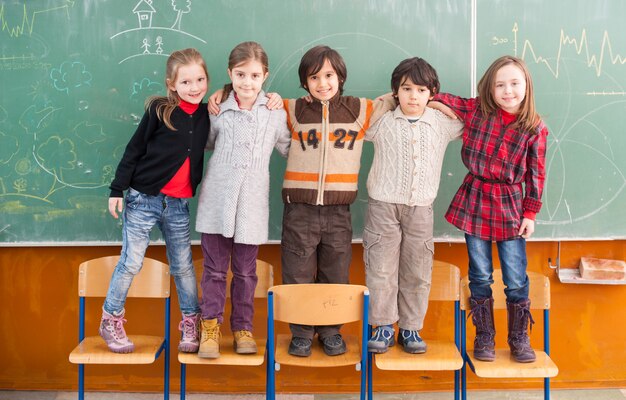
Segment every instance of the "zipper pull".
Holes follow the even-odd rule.
[[[328,107],[329,103],[326,99],[326,101],[321,101],[321,102],[323,106],[323,120],[326,120],[328,115]]]

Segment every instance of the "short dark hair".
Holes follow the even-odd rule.
[[[394,70],[392,73],[391,82],[391,88],[394,95],[397,95],[400,85],[409,79],[415,84],[425,86],[430,90],[432,96],[439,92],[440,88],[440,84],[436,70],[427,62],[423,59],[418,57],[413,57],[402,61]]]
[[[327,46],[319,45],[308,50],[303,56],[300,62],[298,72],[300,80],[300,86],[308,91],[307,84],[307,78],[312,75],[313,75],[320,71],[327,59],[337,74],[339,82],[339,93],[343,95],[343,87],[347,77],[347,69],[343,59],[337,51]]]

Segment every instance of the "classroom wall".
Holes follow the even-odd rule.
[[[68,356],[77,342],[78,330],[77,271],[79,263],[87,259],[119,253],[119,247],[17,247],[0,249],[0,303],[3,307],[0,322],[0,389],[31,390],[77,390],[77,366],[69,363]],[[552,356],[559,368],[559,375],[553,379],[553,388],[626,387],[626,355],[623,350],[626,339],[626,324],[623,307],[626,302],[626,286],[560,284],[553,270],[549,269],[547,259],[556,259],[557,242],[530,242],[528,246],[529,269],[549,275],[552,286]],[[189,366],[187,389],[192,392],[264,392],[265,366],[243,368]],[[87,390],[125,391],[161,391],[162,359],[154,365],[129,367],[109,366],[86,366]],[[277,374],[277,390],[284,392],[358,392],[358,375],[352,368],[330,369],[301,369],[284,366]],[[377,391],[400,392],[452,390],[453,374],[449,372],[425,372],[387,373],[375,370],[375,387]],[[582,255],[626,260],[626,241],[562,242],[561,262],[563,267],[574,267]],[[127,305],[127,332],[138,333],[161,330],[161,305],[155,306],[149,301],[140,300]],[[434,335],[452,335],[452,320],[449,308],[433,304],[429,310],[423,334],[426,341]],[[479,380],[469,372],[468,388],[539,388],[541,380]],[[459,265],[464,276],[467,272],[467,256],[463,244],[436,243],[436,258]],[[278,245],[261,246],[259,257],[275,265],[276,282],[280,284],[280,249]],[[355,244],[351,275],[352,283],[364,283],[361,244]],[[88,302],[87,335],[96,334],[100,316],[101,301]],[[174,344],[171,361],[171,391],[178,391],[180,372]],[[255,320],[256,335],[264,335],[264,302],[258,302]],[[531,338],[535,347],[541,347],[542,318],[538,313]],[[506,333],[502,314],[497,316],[497,323],[501,324],[496,337],[497,346],[506,346]],[[178,303],[175,298],[172,302],[171,336],[177,338]],[[152,246],[146,255],[165,261],[165,247]],[[199,246],[194,246],[194,257],[201,257]]]

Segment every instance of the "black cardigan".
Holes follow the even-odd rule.
[[[184,112],[180,107],[176,107],[171,114],[171,123],[178,130],[172,131],[157,117],[156,110],[157,100],[151,104],[149,109],[145,113],[136,131],[127,145],[123,156],[117,168],[115,177],[110,186],[111,192],[110,197],[123,197],[123,191],[131,187],[140,192],[150,195],[157,195],[178,171],[186,159],[190,156],[191,181],[193,194],[201,180],[204,161],[204,153],[209,131],[209,119],[206,104],[200,103],[198,109],[191,115]]]

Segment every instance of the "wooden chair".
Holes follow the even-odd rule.
[[[170,315],[170,277],[168,265],[149,258],[144,258],[142,269],[134,278],[128,293],[128,298],[159,298],[164,300],[164,332],[162,336],[135,335],[129,335],[130,340],[134,342],[135,348],[132,353],[120,354],[109,351],[103,339],[98,336],[85,337],[85,320],[86,298],[91,297],[106,297],[110,279],[120,256],[108,256],[83,262],[79,267],[78,289],[79,301],[79,343],[69,355],[70,362],[79,365],[78,386],[78,400],[84,400],[84,364],[151,364],[158,358],[160,354],[164,352],[164,399],[169,399],[169,351],[170,339],[169,335]]]
[[[392,346],[386,353],[376,354],[373,358],[373,353],[369,353],[368,372],[368,398],[373,399],[373,367],[374,361],[378,369],[385,370],[432,371],[454,371],[454,390],[455,400],[459,398],[460,371],[463,366],[463,359],[460,352],[460,313],[459,309],[460,295],[460,273],[459,268],[451,264],[438,261],[434,261],[429,301],[444,301],[453,302],[452,310],[454,317],[454,340],[444,339],[434,339],[428,338],[427,343],[428,348],[426,353],[420,354],[410,354],[405,352],[400,345]]]
[[[536,354],[536,361],[532,363],[518,363],[512,357],[508,348],[496,348],[496,359],[492,362],[479,361],[473,357],[473,349],[467,349],[466,340],[467,323],[466,318],[466,311],[470,310],[469,300],[470,296],[469,282],[466,276],[461,281],[461,337],[462,350],[467,364],[477,376],[484,378],[544,378],[544,399],[548,400],[550,396],[550,378],[558,375],[558,368],[549,355],[550,326],[549,321],[550,297],[550,281],[546,276],[532,271],[527,271],[530,283],[530,290],[529,297],[531,301],[531,310],[543,310],[543,333],[544,351],[534,349]],[[494,313],[498,310],[506,310],[506,299],[504,293],[504,285],[502,279],[502,272],[498,269],[493,272],[494,283],[492,286],[494,302]],[[497,343],[506,344],[507,328],[502,326],[499,330],[496,326],[496,331],[501,333],[496,335]],[[462,399],[465,400],[467,396],[465,366],[464,364],[462,375]]]
[[[258,349],[256,354],[237,354],[234,349],[232,335],[223,335],[220,340],[220,357],[215,359],[208,359],[198,357],[197,353],[178,353],[178,359],[181,365],[180,388],[180,399],[184,400],[186,395],[186,366],[191,364],[200,365],[210,365],[249,366],[257,366],[262,365],[265,359],[266,344],[267,340],[264,338],[255,337]],[[256,270],[258,281],[255,291],[254,298],[267,298],[268,289],[273,286],[273,266],[265,261],[256,260]],[[198,274],[198,284],[200,284],[203,267],[203,259],[194,261],[194,265]],[[227,276],[226,294],[228,299],[230,296],[230,284],[232,280],[232,271],[229,269]]]
[[[280,364],[304,367],[334,367],[354,365],[361,374],[361,400],[365,400],[366,390],[367,354],[367,339],[369,291],[366,286],[343,284],[316,284],[292,284],[275,286],[269,289],[268,298],[268,345],[267,384],[266,399],[275,399],[275,371],[280,370]],[[275,321],[306,325],[334,325],[361,321],[361,335],[343,335],[347,346],[347,352],[337,356],[326,356],[318,340],[313,340],[312,353],[309,357],[298,357],[289,355],[288,351],[291,335],[279,334],[274,341]]]

